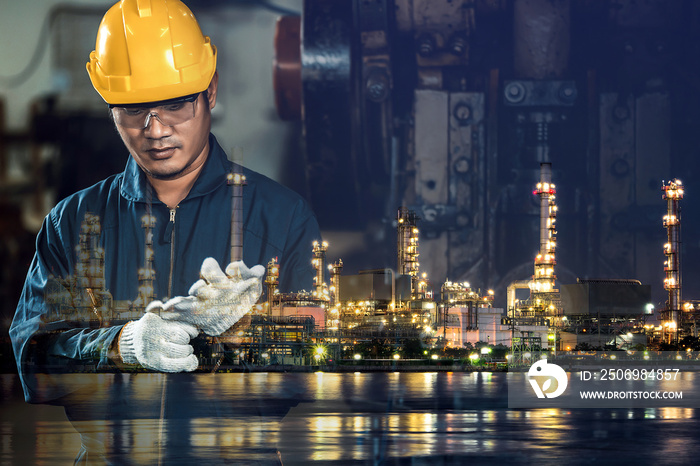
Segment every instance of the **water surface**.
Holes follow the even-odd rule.
[[[409,464],[413,465],[472,464],[617,464],[631,462],[642,464],[695,464],[700,456],[700,416],[697,408],[575,409],[507,409],[508,373],[291,373],[141,374],[119,376],[118,381],[103,378],[91,388],[76,393],[73,426],[59,406],[28,405],[21,399],[21,389],[16,375],[0,375],[0,463],[5,464],[71,464],[81,446],[77,428],[100,443],[119,464],[275,464],[278,449],[285,465],[320,464]]]

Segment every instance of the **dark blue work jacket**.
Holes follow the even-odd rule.
[[[37,250],[26,280],[10,332],[26,399],[30,402],[48,402],[64,395],[65,387],[37,387],[42,366],[79,364],[83,361],[99,361],[99,365],[107,365],[109,345],[122,327],[118,325],[92,329],[85,323],[64,316],[66,308],[59,309],[46,299],[47,285],[53,277],[64,279],[76,275],[77,253],[82,224],[86,213],[97,215],[100,223],[99,245],[104,251],[104,286],[115,302],[133,301],[138,297],[139,271],[145,264],[145,232],[142,221],[149,205],[156,220],[153,229],[153,241],[155,278],[154,289],[156,300],[185,294],[199,277],[200,266],[205,258],[214,257],[224,269],[230,260],[232,194],[226,178],[233,168],[216,139],[210,135],[210,154],[189,194],[173,212],[149,192],[147,177],[130,156],[124,171],[61,201],[47,216],[37,239]],[[243,169],[248,184],[243,188],[243,260],[248,265],[265,264],[276,256],[280,264],[280,292],[311,290],[313,277],[312,260],[312,242],[320,238],[317,221],[306,202],[294,192],[255,172]]]

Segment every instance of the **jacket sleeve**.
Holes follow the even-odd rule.
[[[34,403],[50,403],[82,387],[80,381],[88,377],[65,377],[76,370],[103,370],[110,367],[108,355],[111,343],[122,327],[91,328],[88,321],[77,318],[78,314],[72,304],[71,288],[65,284],[69,281],[75,254],[74,243],[66,240],[59,228],[60,214],[54,209],[46,218],[37,238],[37,248],[10,329],[10,335],[26,402]],[[52,294],[64,299],[49,299]]]
[[[285,292],[297,292],[303,290],[312,291],[314,271],[312,264],[312,242],[321,240],[320,230],[315,216],[306,202],[300,199],[296,204],[285,242],[283,258],[281,262],[280,279],[280,291]]]

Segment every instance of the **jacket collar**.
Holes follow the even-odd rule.
[[[209,139],[210,151],[199,175],[186,199],[205,195],[213,191],[226,182],[226,175],[232,171],[232,164],[228,160],[225,153],[214,136],[210,132]],[[145,174],[130,155],[123,174],[120,192],[121,196],[130,201],[141,202],[147,202],[149,182]],[[155,202],[159,202],[156,197]]]

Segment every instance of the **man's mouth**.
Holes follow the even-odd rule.
[[[152,148],[147,151],[153,158],[158,159],[163,159],[171,157],[174,153],[177,148],[175,147],[166,147],[162,148]]]

